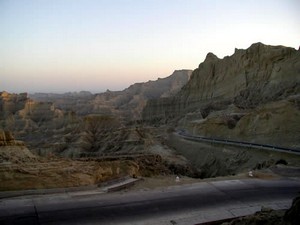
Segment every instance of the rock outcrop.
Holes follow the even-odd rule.
[[[127,154],[104,157],[97,157],[93,156],[81,158],[76,160],[72,160],[68,158],[59,158],[50,152],[44,157],[38,156],[34,154],[23,144],[19,144],[13,137],[10,132],[0,131],[0,181],[1,179],[0,191],[20,190],[46,188],[54,188],[71,187],[89,185],[95,185],[105,181],[126,176],[150,176],[162,174],[172,174],[175,170],[177,174],[186,173],[192,173],[189,165],[180,159],[174,160],[175,157],[169,160],[164,159],[163,157],[156,153],[149,151],[144,154],[132,154],[129,152],[124,152]],[[134,146],[138,140],[133,134],[126,142],[132,142]],[[180,164],[177,163],[179,160]]]
[[[29,119],[37,123],[43,121],[48,121],[53,119],[55,110],[53,103],[49,102],[40,102],[34,101],[28,97],[28,93],[14,94],[5,92],[1,92],[0,97],[0,122],[2,122],[2,127],[9,128],[10,131],[12,126],[14,128],[19,125],[14,123],[18,120],[24,120]]]
[[[71,113],[64,112],[56,108],[54,104],[50,102],[38,102],[28,98],[28,94],[11,94],[3,91],[0,96],[0,129],[12,131],[18,140],[26,141],[33,149],[37,148],[41,148],[46,144],[53,143],[55,142],[54,133],[58,136],[59,131],[64,132],[62,128],[66,129],[68,126],[72,126],[72,121],[75,120]],[[56,135],[56,141],[58,138]]]
[[[0,130],[0,146],[24,146],[24,143],[21,141],[19,141],[15,140],[15,139],[10,131],[8,131]]]
[[[0,120],[3,119],[7,118],[8,116],[13,115],[18,111],[24,108],[25,105],[28,99],[28,95],[27,93],[15,94],[11,94],[7,92],[3,91],[4,92],[0,92]]]

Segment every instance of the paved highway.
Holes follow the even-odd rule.
[[[296,154],[300,155],[300,149],[282,147],[265,144],[260,144],[247,142],[230,140],[226,139],[214,138],[210,138],[202,136],[198,136],[192,135],[188,133],[184,130],[180,130],[175,133],[185,139],[189,140],[196,141],[215,143],[229,145],[243,147],[253,148],[269,150],[284,152],[289,153]]]
[[[276,209],[288,208],[291,204],[293,198],[299,195],[300,187],[300,179],[285,179],[270,180],[249,179],[207,182],[203,182],[187,185],[180,185],[167,188],[148,191],[124,192],[119,193],[101,194],[96,192],[68,193],[40,196],[27,196],[15,198],[0,199],[0,224],[4,225],[7,224],[67,224],[195,224],[208,221],[235,217],[250,214],[260,210],[262,205]]]

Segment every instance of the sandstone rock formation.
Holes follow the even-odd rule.
[[[56,108],[52,102],[38,102],[28,98],[28,94],[11,94],[3,91],[0,97],[0,129],[8,130],[14,133],[17,139],[24,141],[30,145],[32,149],[41,148],[47,144],[54,143],[59,137],[53,138],[54,134],[62,133],[63,135],[65,129],[72,127],[74,123],[79,123],[71,112],[64,112]]]
[[[98,158],[91,157],[74,160],[66,158],[59,158],[50,153],[45,157],[41,157],[34,154],[21,142],[14,139],[10,132],[0,131],[0,178],[1,182],[0,187],[0,191],[20,190],[46,188],[57,188],[70,187],[99,184],[105,181],[126,176],[150,176],[162,174],[169,174],[175,172],[191,172],[191,169],[184,163],[177,167],[175,162],[171,160],[167,161],[157,154],[149,152],[142,154],[114,156]]]
[[[16,141],[13,136],[11,132],[10,131],[6,131],[0,130],[0,146],[24,146],[24,143],[21,141]]]
[[[107,91],[103,93],[94,95],[88,92],[57,94],[48,94],[38,93],[30,96],[34,99],[28,98],[28,94],[11,94],[3,91],[0,96],[0,128],[12,131],[18,139],[25,141],[33,151],[42,155],[46,155],[50,152],[67,156],[77,157],[86,152],[81,150],[86,149],[85,139],[87,139],[86,120],[89,115],[110,116],[120,121],[121,125],[140,119],[142,109],[149,99],[173,95],[178,92],[183,85],[188,81],[191,71],[189,70],[178,70],[168,77],[154,81],[134,84],[122,91]],[[131,133],[131,129],[124,129],[111,132],[101,138],[101,148],[93,152],[104,153],[114,152],[117,149],[124,153],[124,148],[130,151],[133,149],[140,149],[141,145],[137,147],[125,141],[126,137]]]
[[[187,130],[192,134],[253,142],[299,148],[300,144],[300,95],[299,90],[300,52],[283,46],[268,46],[258,43],[245,50],[236,50],[233,55],[220,59],[211,52],[193,73],[187,70],[177,71],[167,78],[132,85],[123,91],[109,91],[95,95],[85,92],[58,95],[54,94],[34,94],[36,100],[29,99],[27,94],[10,94],[3,91],[0,96],[0,128],[12,131],[17,138],[26,142],[31,151],[45,157],[53,154],[78,159],[75,161],[53,158],[51,166],[41,167],[25,165],[31,167],[26,177],[23,172],[17,175],[18,179],[24,176],[23,182],[32,181],[39,177],[51,177],[51,183],[66,179],[68,183],[59,185],[75,185],[91,184],[124,174],[135,174],[146,175],[175,173],[201,177],[221,176],[243,172],[261,162],[271,159],[278,160],[283,159],[292,164],[299,159],[291,159],[272,156],[263,152],[255,153],[233,148],[222,148],[206,144],[190,146],[176,138],[167,136],[176,126]],[[0,140],[4,148],[15,148],[18,142],[12,139],[10,133],[2,133]],[[20,146],[24,151],[15,150],[16,153],[30,151],[24,146]],[[33,159],[49,164],[42,157]],[[7,188],[13,180],[7,179]],[[15,176],[4,173],[7,178]],[[36,186],[45,187],[42,182]],[[67,172],[62,172],[65,165]],[[143,122],[148,122],[148,126]]]
[[[51,153],[74,158],[91,156],[96,157],[111,155],[124,155],[141,154],[147,152],[149,143],[148,139],[154,139],[149,135],[143,136],[145,132],[141,129],[138,129],[133,126],[125,127],[128,122],[140,119],[141,111],[143,107],[148,99],[174,95],[188,81],[191,71],[187,70],[176,71],[167,78],[159,79],[155,81],[149,81],[145,83],[137,83],[122,91],[107,91],[104,93],[93,95],[87,92],[59,94],[43,94],[41,93],[30,95],[37,100],[29,99],[25,94],[25,98],[21,98],[23,95],[4,93],[1,99],[2,103],[7,105],[8,99],[23,99],[18,108],[13,111],[6,110],[1,122],[3,128],[13,131],[17,138],[26,142],[32,151],[40,155],[45,156]]]
[[[39,157],[33,154],[24,146],[0,146],[0,181],[1,179],[0,191],[19,190],[46,188],[55,188],[70,187],[99,184],[104,181],[127,175],[140,174],[138,164],[131,160],[119,160],[107,161],[103,160],[99,162],[93,160],[83,161],[74,160],[59,158],[49,155],[46,157]]]
[[[0,131],[0,176],[1,182],[0,189],[1,191],[37,188],[47,188],[68,187],[95,184],[119,176],[126,175],[139,174],[138,164],[131,160],[118,161],[117,159],[109,161],[102,160],[101,162],[93,161],[74,161],[66,159],[61,159],[49,154],[47,158],[34,155],[24,144],[25,143],[15,140],[10,131]]]
[[[0,120],[4,119],[9,116],[12,115],[13,115],[19,110],[23,109],[27,100],[28,100],[28,96],[27,93],[15,94],[11,94],[7,92],[3,91],[4,92],[0,92]]]
[[[259,43],[255,43],[245,50],[236,48],[234,55],[220,59],[212,53],[208,53],[206,58],[192,74],[188,83],[174,97],[149,100],[142,113],[144,120],[153,122],[157,121],[164,122],[180,120],[179,126],[187,128],[191,133],[213,137],[219,137],[252,141],[266,143],[273,141],[279,145],[298,147],[300,138],[300,113],[299,109],[300,93],[300,51],[282,46],[270,46]],[[283,135],[281,141],[277,138]]]

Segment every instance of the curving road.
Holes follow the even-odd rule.
[[[65,224],[170,224],[196,224],[214,220],[236,217],[251,214],[261,209],[261,206],[271,207],[275,209],[288,208],[291,204],[293,198],[299,195],[300,187],[300,179],[294,179],[268,180],[250,179],[245,179],[243,180],[234,180],[207,182],[203,182],[187,185],[177,186],[149,191],[126,192],[110,194],[96,194],[96,192],[89,192],[67,193],[54,195],[36,196],[18,198],[0,199],[0,224]]]
[[[282,147],[265,144],[260,144],[247,142],[230,140],[226,139],[212,138],[207,138],[209,137],[191,135],[184,130],[180,130],[176,132],[176,134],[185,139],[200,142],[198,141],[204,142],[215,143],[229,145],[235,146],[252,148],[270,150],[284,152],[289,153],[296,154],[300,155],[300,149]]]

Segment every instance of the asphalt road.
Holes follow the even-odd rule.
[[[84,192],[75,194],[67,193],[54,195],[36,196],[26,196],[19,198],[0,199],[0,224],[102,224],[193,224],[232,217],[250,214],[261,209],[261,206],[271,207],[275,209],[286,208],[290,206],[293,198],[300,194],[300,179],[263,180],[255,179],[246,179],[244,180],[231,180],[225,181],[203,182],[194,184],[177,186],[149,191],[126,192],[107,194],[96,194],[92,192]]]
[[[269,144],[262,144],[247,142],[230,140],[226,139],[215,138],[211,138],[202,136],[198,136],[190,134],[184,130],[180,130],[176,132],[176,134],[185,139],[198,142],[205,142],[221,144],[235,146],[251,148],[260,149],[283,152],[288,153],[300,155],[300,149],[296,149],[271,145]]]

